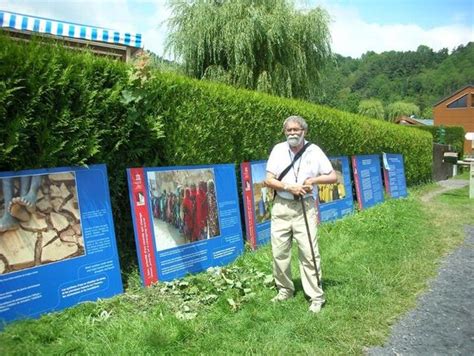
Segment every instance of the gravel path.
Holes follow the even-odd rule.
[[[392,329],[391,337],[384,346],[367,349],[367,355],[474,355],[474,225],[465,227],[466,237],[463,244],[442,260],[438,275],[429,285],[429,290],[418,299],[416,307],[402,318]],[[445,183],[444,187],[453,189],[459,187],[459,181],[449,180],[455,183]],[[439,194],[447,190],[443,189],[437,192]]]

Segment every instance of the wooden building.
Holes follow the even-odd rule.
[[[397,124],[408,126],[433,126],[433,120],[429,119],[419,119],[411,117],[405,116],[407,115],[403,115],[399,117],[394,121],[396,125]]]
[[[94,54],[107,56],[121,60],[128,61],[137,54],[142,51],[142,43],[141,34],[136,34],[96,27],[54,20],[26,15],[0,10],[0,30],[15,39],[28,41],[33,36],[37,36],[49,38],[53,38],[68,47],[76,49],[90,49]]]
[[[443,125],[446,126],[462,126],[466,132],[474,132],[474,85],[472,84],[464,87],[458,90],[449,96],[444,98],[434,105],[433,113],[435,126]],[[471,153],[472,148],[471,142],[466,140],[464,144],[464,152],[467,154]]]

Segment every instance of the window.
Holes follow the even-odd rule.
[[[447,105],[448,108],[458,108],[467,107],[467,99],[468,97],[466,93],[465,95],[458,99],[454,101]]]
[[[474,94],[471,94],[471,107],[474,107]]]

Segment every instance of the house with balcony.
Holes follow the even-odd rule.
[[[460,89],[436,103],[433,110],[434,124],[436,126],[444,125],[445,126],[460,126],[464,128],[465,132],[474,132],[474,84],[470,84]],[[472,142],[465,140],[464,145],[464,153],[467,154],[471,153],[472,149]]]

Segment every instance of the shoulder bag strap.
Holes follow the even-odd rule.
[[[307,142],[298,153],[294,156],[293,160],[290,165],[285,168],[280,174],[277,178],[277,180],[281,181],[283,178],[289,171],[293,166],[296,161],[300,158],[306,149],[306,148],[310,146],[312,144],[309,142]]]

